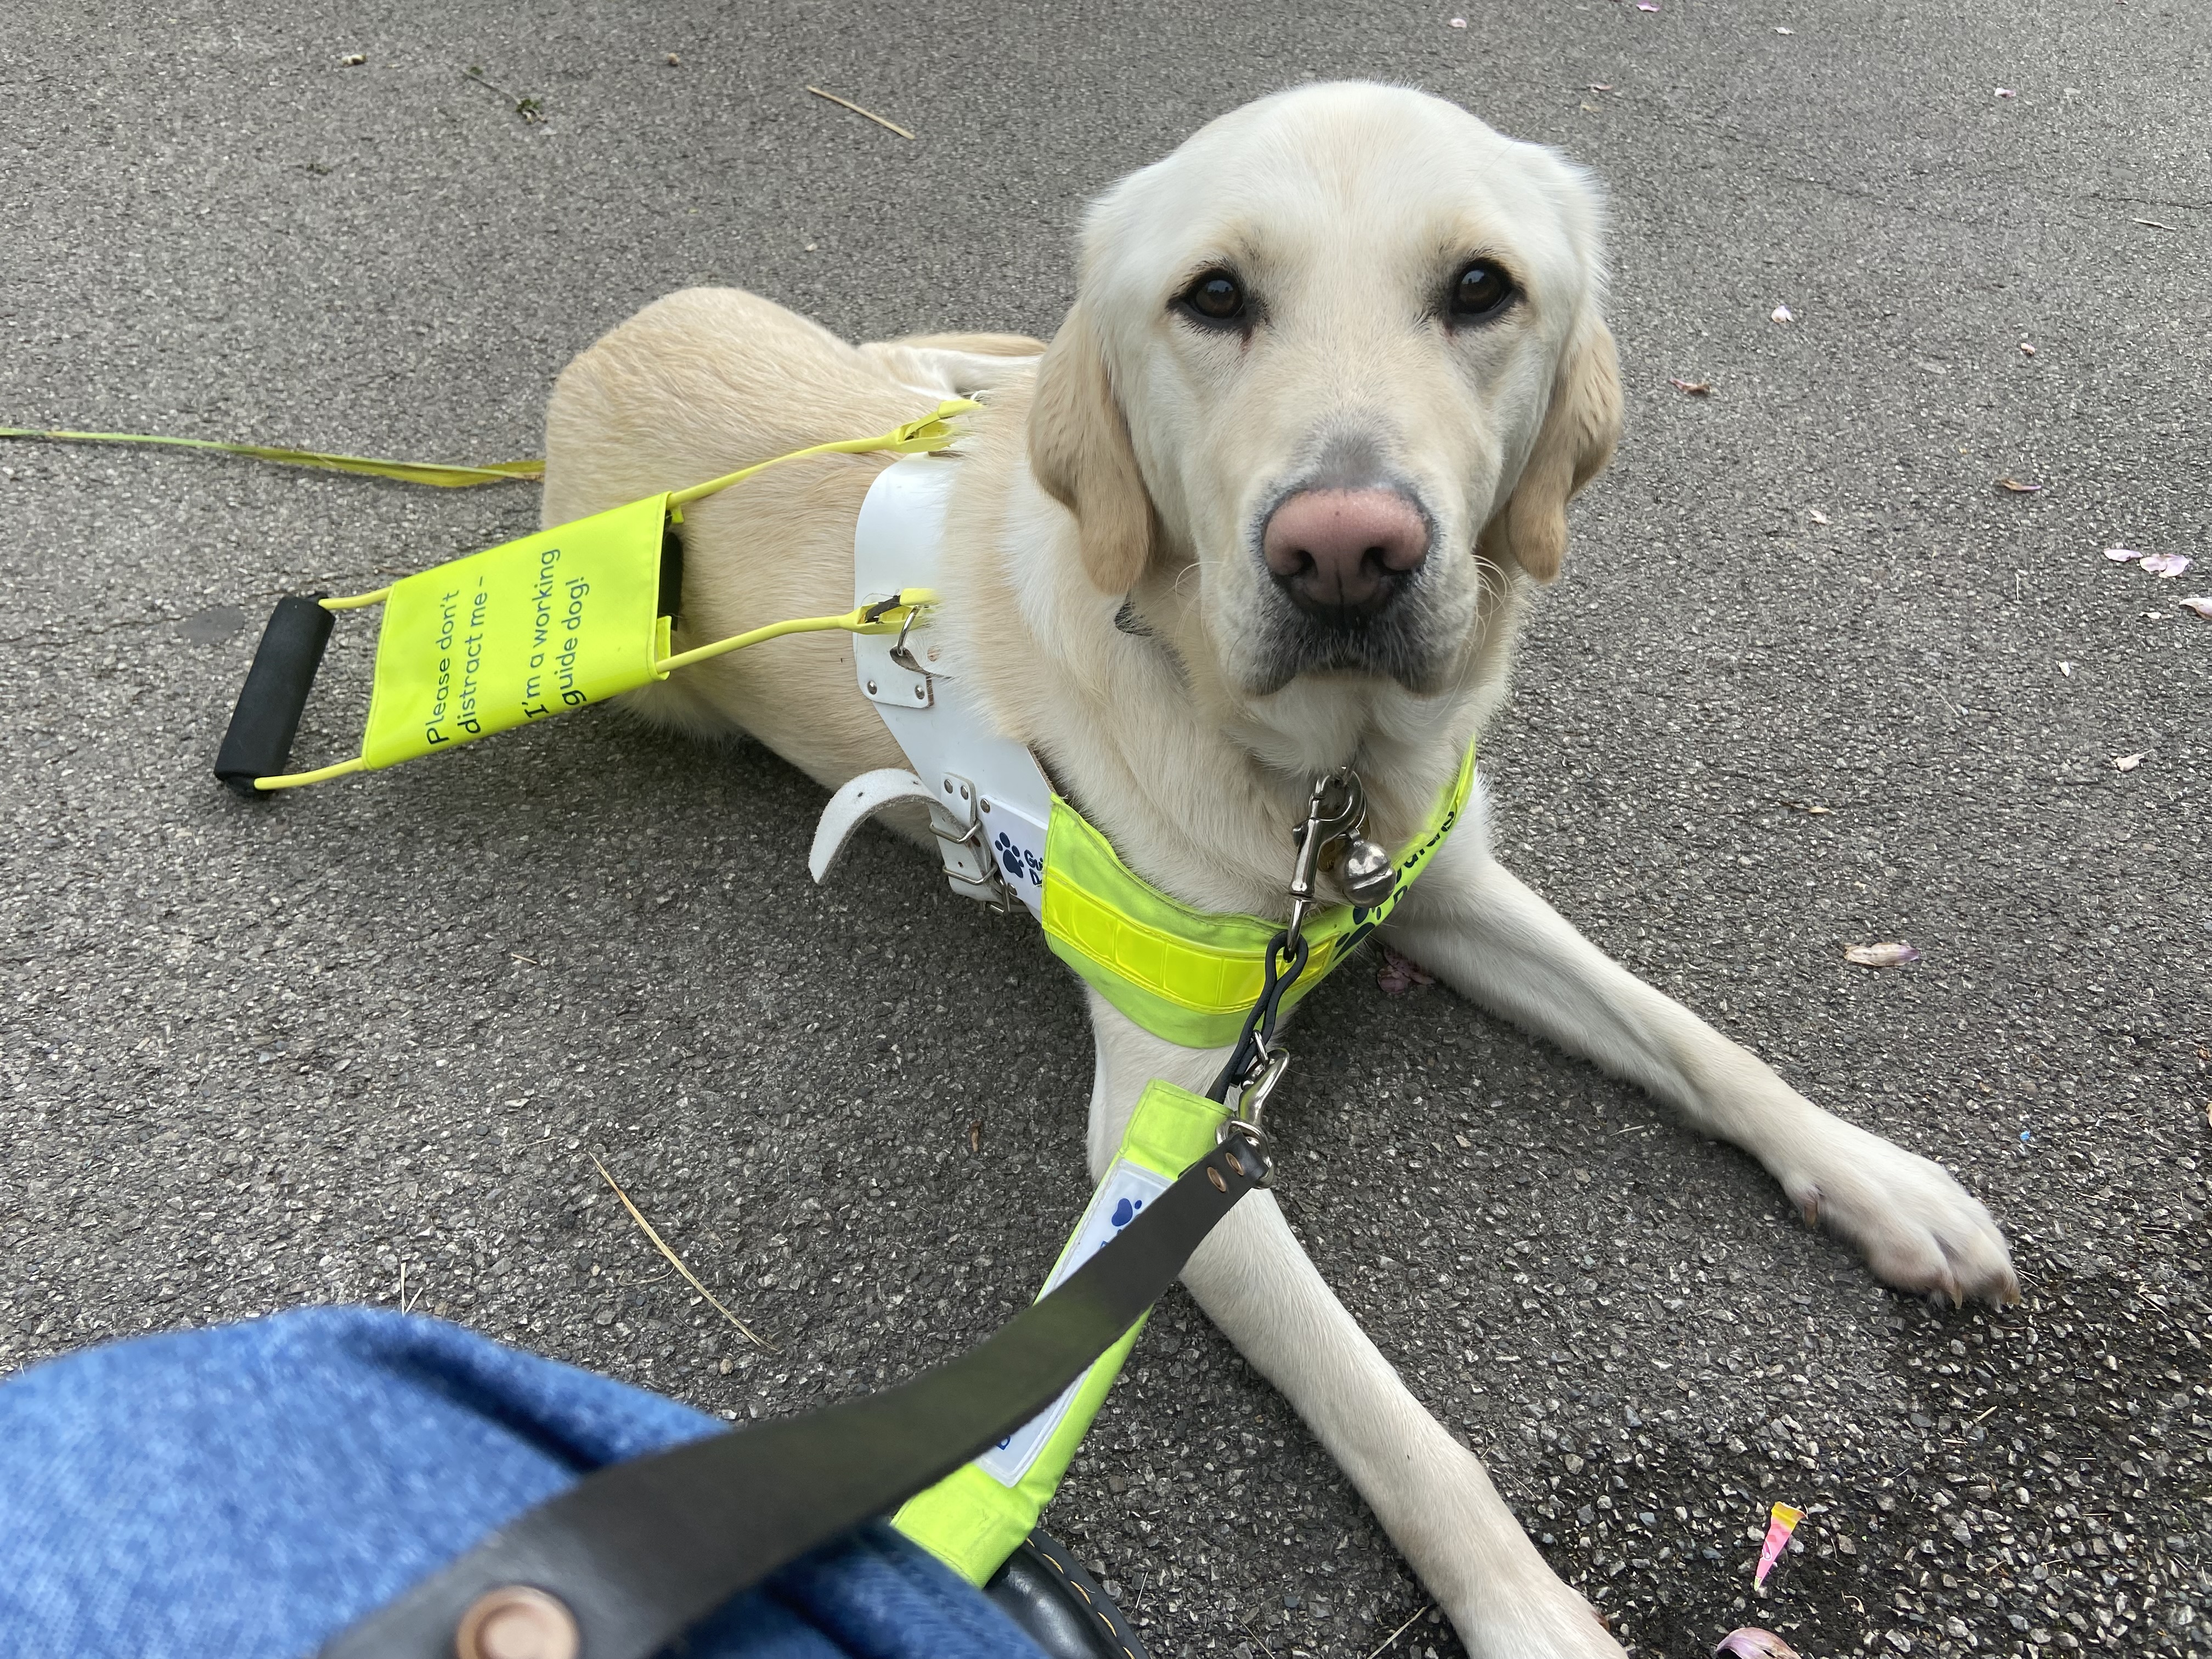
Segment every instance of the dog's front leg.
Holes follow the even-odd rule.
[[[1693,1127],[1743,1147],[1763,1164],[1803,1212],[1855,1243],[1882,1279],[1913,1292],[2017,1301],[2018,1285],[2002,1235],[1984,1206],[1937,1165],[1814,1106],[1754,1055],[1612,961],[1488,854],[1479,807],[1475,819],[1448,843],[1386,927],[1391,942],[1469,999],[1624,1078],[1674,1107]]]
[[[1411,1565],[1449,1616],[1474,1659],[1620,1659],[1620,1651],[1588,1604],[1553,1573],[1493,1488],[1482,1464],[1425,1410],[1328,1287],[1290,1230],[1272,1193],[1261,1190],[1243,1200],[1202,1243],[1182,1275],[1187,1289],[1249,1362],[1283,1393],[1355,1485]],[[1226,1060],[1226,1052],[1182,1049],[1147,1035],[1091,992],[1098,1060],[1088,1145],[1093,1179],[1102,1177],[1144,1087],[1155,1077],[1203,1091]]]

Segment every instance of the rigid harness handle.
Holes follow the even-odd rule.
[[[250,799],[264,798],[254,781],[283,772],[335,620],[319,594],[280,598],[265,628],[217,755],[214,769],[218,778],[237,793]]]

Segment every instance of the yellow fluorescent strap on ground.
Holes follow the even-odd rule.
[[[471,466],[392,460],[296,449],[168,436],[0,427],[0,439],[170,447],[220,453],[299,467],[362,474],[443,488],[466,488],[484,484],[532,480],[543,477],[544,461],[532,459]]]
[[[836,616],[787,620],[677,654],[671,650],[671,619],[661,609],[661,562],[668,523],[681,522],[681,507],[784,462],[817,454],[939,451],[956,437],[950,418],[981,405],[957,398],[885,434],[812,446],[681,491],[656,495],[437,566],[371,593],[322,600],[332,611],[384,605],[368,715],[359,757],[313,770],[255,779],[259,791],[293,788],[362,770],[374,770],[635,690],[685,665],[783,635],[819,631],[894,632],[935,594],[921,588],[902,592],[895,601]]]

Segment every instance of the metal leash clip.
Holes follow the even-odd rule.
[[[1388,851],[1365,836],[1366,807],[1364,787],[1357,773],[1345,766],[1316,780],[1304,822],[1291,830],[1298,851],[1291,888],[1293,907],[1291,926],[1295,934],[1313,902],[1315,872],[1334,874],[1352,904],[1370,908],[1386,900],[1397,885],[1398,873]]]
[[[1348,844],[1364,829],[1365,815],[1364,791],[1357,774],[1346,767],[1315,779],[1304,818],[1291,830],[1296,850],[1289,890],[1291,907],[1286,931],[1293,948],[1315,902],[1316,873],[1334,869]]]
[[[1274,1169],[1269,1138],[1261,1126],[1267,1103],[1287,1071],[1291,1057],[1286,1047],[1262,1045],[1262,1056],[1256,1076],[1243,1085],[1231,1117],[1217,1129],[1217,1144],[1225,1144],[1234,1134],[1248,1141],[1261,1160],[1261,1174],[1257,1184],[1264,1188],[1272,1184]]]
[[[1398,878],[1388,854],[1365,837],[1365,791],[1356,772],[1346,766],[1318,776],[1312,785],[1304,819],[1291,829],[1296,850],[1288,891],[1291,902],[1286,926],[1268,945],[1261,993],[1248,1016],[1241,1038],[1212,1087],[1212,1097],[1225,1105],[1235,1094],[1234,1115],[1218,1131],[1218,1143],[1238,1134],[1248,1141],[1263,1161],[1262,1186],[1272,1181],[1273,1167],[1261,1122],[1266,1107],[1290,1066],[1290,1051],[1272,1040],[1283,998],[1304,971],[1311,950],[1302,929],[1316,902],[1317,875],[1334,872],[1356,904],[1373,905],[1388,897]]]

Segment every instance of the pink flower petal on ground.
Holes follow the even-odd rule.
[[[2017,96],[2017,92],[2014,89],[1999,87],[1993,89],[1995,96],[2001,99],[2012,99]]]
[[[1788,324],[1795,320],[1794,313],[1785,305],[1778,305],[1770,314],[1771,320],[1778,324]]]
[[[1873,967],[1897,967],[1919,960],[1922,954],[1906,942],[1886,942],[1848,947],[1844,952],[1845,959],[1854,963]]]
[[[2109,547],[2104,550],[2104,556],[2115,562],[2124,562],[2142,559],[2148,556],[2140,551],[2119,547]]]
[[[1463,17],[1454,17],[1449,20],[1449,27],[1457,29],[1465,29],[1468,26],[1467,20]]]
[[[1708,396],[1712,389],[1709,382],[1691,380],[1680,378],[1672,378],[1670,383],[1680,391],[1693,396]]]
[[[1714,1656],[1732,1656],[1732,1659],[1800,1659],[1796,1650],[1773,1632],[1757,1627],[1741,1627],[1729,1633],[1713,1650]]]
[[[2212,622],[2212,595],[2188,596],[2178,601],[2179,605],[2190,611],[2201,619],[2209,622]]]
[[[2163,578],[2178,577],[2189,568],[2192,562],[2186,556],[2167,553],[2145,556],[2141,561],[2140,567],[2144,572]]]
[[[1638,0],[1637,10],[1647,12],[1658,12],[1661,7],[1653,0]]]
[[[1382,950],[1382,963],[1377,973],[1377,984],[1386,995],[1398,995],[1419,986],[1431,985],[1435,982],[1433,975],[1387,944]]]
[[[2131,771],[2136,769],[2146,757],[2145,751],[2114,757],[2112,763],[2115,769],[2124,772]]]
[[[2029,494],[2040,492],[2046,487],[2041,483],[2020,481],[2009,475],[1996,481],[1998,487],[2010,493]]]

